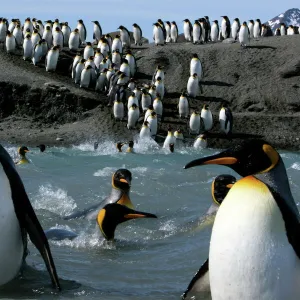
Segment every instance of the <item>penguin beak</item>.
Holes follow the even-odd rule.
[[[120,181],[121,182],[126,183],[130,185],[126,179],[121,178]]]
[[[186,169],[197,166],[212,164],[229,166],[232,165],[236,164],[238,162],[237,158],[228,156],[224,152],[219,154],[202,158],[194,160],[185,165],[184,169]]]
[[[29,150],[24,150],[25,153],[29,152]]]
[[[229,188],[229,189],[233,187],[233,184],[229,184],[225,186],[228,188]]]
[[[124,218],[129,220],[129,219],[146,218],[157,218],[157,216],[153,214],[149,213],[136,211],[132,210],[132,213],[126,214],[125,213]]]

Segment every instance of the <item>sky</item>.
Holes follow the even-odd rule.
[[[207,15],[211,21],[216,20],[222,21],[220,16],[227,15],[231,20],[238,17],[241,22],[259,18],[264,22],[282,13],[291,8],[300,8],[300,2],[295,0],[273,2],[258,0],[245,1],[229,0],[218,1],[180,0],[107,0],[106,1],[98,0],[15,0],[11,2],[2,0],[0,15],[9,19],[16,18],[23,20],[27,17],[35,17],[43,21],[57,18],[61,21],[68,21],[71,28],[75,28],[78,19],[82,18],[87,28],[88,34],[87,41],[92,41],[92,36],[93,24],[91,21],[98,20],[102,27],[104,33],[115,31],[121,24],[131,31],[133,22],[139,24],[143,31],[143,36],[152,40],[153,23],[159,18],[165,21],[176,21],[180,32],[183,33],[183,25],[182,20],[188,18],[193,22],[194,20]]]

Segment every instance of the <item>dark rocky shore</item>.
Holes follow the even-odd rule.
[[[251,42],[251,46],[243,50],[238,43],[220,43],[194,46],[188,42],[155,47],[151,45],[134,49],[138,66],[137,80],[142,83],[150,83],[156,64],[164,65],[166,73],[165,84],[167,91],[164,101],[164,121],[159,132],[160,137],[166,135],[166,129],[170,124],[174,129],[181,128],[187,134],[187,122],[178,118],[177,104],[181,91],[185,89],[189,75],[189,64],[192,53],[197,53],[203,63],[204,77],[202,84],[203,94],[196,99],[190,100],[190,107],[200,110],[204,103],[208,103],[215,119],[215,125],[208,137],[208,147],[226,148],[234,139],[257,137],[262,137],[280,149],[300,150],[300,58],[299,54],[300,44],[300,35],[263,38]],[[63,50],[56,73],[46,73],[44,66],[36,67],[23,60],[21,55],[7,55],[4,50],[0,50],[0,142],[31,145],[42,143],[49,145],[67,145],[106,139],[115,140],[131,140],[140,130],[129,131],[126,127],[126,122],[115,123],[111,116],[112,108],[106,107],[107,97],[90,90],[81,89],[72,82],[69,71],[73,54]],[[228,102],[234,117],[233,133],[230,139],[220,133],[217,119],[222,101]]]

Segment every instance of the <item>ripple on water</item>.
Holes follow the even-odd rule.
[[[74,199],[70,196],[68,196],[66,191],[62,189],[58,188],[54,188],[51,184],[46,184],[48,185],[43,185],[39,187],[38,193],[34,196],[33,207],[38,210],[40,209],[44,209],[59,215],[63,216],[71,213],[77,206]]]

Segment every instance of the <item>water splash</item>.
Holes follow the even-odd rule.
[[[34,197],[33,207],[38,210],[40,209],[44,209],[62,216],[70,214],[77,206],[74,199],[72,197],[68,196],[66,191],[59,188],[55,188],[50,184],[40,186],[38,192]]]

